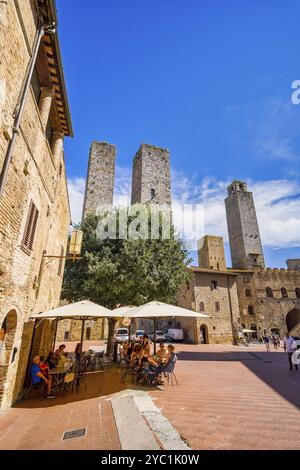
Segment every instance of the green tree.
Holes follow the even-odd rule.
[[[167,240],[162,237],[163,230],[162,228],[163,214],[159,213],[159,239],[153,239],[149,238],[125,239],[118,238],[120,227],[119,221],[122,209],[115,209],[110,213],[101,216],[89,215],[82,225],[83,235],[82,258],[75,262],[67,260],[62,294],[64,298],[70,301],[76,301],[87,299],[112,309],[120,305],[140,305],[153,300],[174,303],[178,289],[189,279],[189,274],[186,268],[190,261],[187,249],[184,242],[176,236],[174,228],[171,223],[170,230],[170,236]],[[116,221],[116,227],[117,231],[115,239],[100,239],[97,235],[98,224],[108,216]],[[144,206],[139,209],[139,214],[150,214],[150,208]],[[130,215],[127,221],[127,229],[136,218],[136,215]],[[149,234],[151,229],[150,215],[148,221]]]

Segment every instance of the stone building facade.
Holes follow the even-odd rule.
[[[225,201],[229,240],[233,267],[239,269],[248,269],[260,267],[264,267],[264,259],[262,246],[258,224],[255,207],[252,193],[248,191],[246,183],[239,181],[233,181],[228,188],[228,196]]]
[[[131,202],[132,204],[146,203],[166,205],[171,205],[170,165],[169,156],[169,150],[147,144],[142,144],[139,149],[134,158],[133,165]]]
[[[70,217],[63,147],[64,137],[73,135],[61,61],[57,32],[52,29],[57,20],[54,0],[11,0],[0,4],[0,177],[1,184],[0,199],[0,405],[2,410],[16,401],[22,392],[29,358],[32,354],[49,352],[53,338],[54,325],[42,321],[36,329],[33,342],[34,323],[30,320],[31,315],[58,306],[64,269],[64,258],[55,259],[45,257],[66,255]],[[21,119],[16,135],[17,117]],[[13,150],[9,161],[9,149]],[[25,84],[30,83],[27,93]],[[37,55],[34,61],[35,50]]]
[[[260,336],[266,333],[278,332],[282,337],[286,330],[297,336],[300,334],[300,270],[268,268],[262,268],[257,270],[231,270],[238,275],[237,280],[237,285],[240,309],[240,323],[241,327],[249,328],[257,331]]]
[[[239,305],[236,281],[237,275],[228,271],[224,271],[211,269],[207,269],[200,267],[191,267],[192,278],[190,283],[182,288],[177,295],[177,302],[178,306],[190,309],[207,315],[211,318],[185,319],[180,319],[181,328],[183,328],[186,339],[191,342],[202,343],[228,343],[232,344],[239,316]]]
[[[205,235],[202,239],[198,241],[198,259],[199,265],[208,269],[223,270],[223,271],[227,269],[225,255],[223,239],[222,237],[212,236]]]
[[[299,260],[287,260],[288,269],[273,269],[264,267],[264,258],[254,202],[252,193],[248,192],[246,184],[235,180],[228,188],[228,196],[225,201],[232,262],[233,267],[230,271],[238,275],[237,280],[237,285],[240,308],[240,316],[239,321],[241,329],[245,327],[257,331],[259,336],[277,331],[282,336],[287,329],[294,334],[300,333],[300,279]]]
[[[106,142],[98,142],[94,141],[91,146],[89,158],[87,177],[83,210],[83,220],[88,213],[96,213],[102,208],[111,208],[113,204],[114,182],[115,176],[116,147]]]

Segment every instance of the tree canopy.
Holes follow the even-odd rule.
[[[118,235],[120,230],[119,221],[122,209],[114,209],[109,215],[116,218],[117,237],[113,238],[102,239],[99,235],[99,226],[104,216],[89,215],[82,224],[83,235],[82,258],[74,262],[67,260],[62,294],[64,298],[70,301],[78,301],[84,299],[88,299],[110,308],[115,308],[119,305],[139,305],[154,300],[170,303],[174,303],[178,289],[189,279],[189,274],[186,268],[190,261],[187,249],[183,240],[179,239],[175,233],[174,227],[170,223],[170,236],[165,240],[162,235],[162,215],[159,216],[159,238],[155,239],[138,237],[125,239],[120,239]],[[127,230],[134,221],[134,216],[130,216],[126,222]],[[151,233],[151,220],[149,216],[148,227]],[[150,211],[149,207],[140,211]]]

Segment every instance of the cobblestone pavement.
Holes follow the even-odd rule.
[[[267,353],[263,346],[253,346],[249,348],[224,345],[176,345],[178,357],[175,372],[179,382],[179,386],[166,385],[149,392],[155,404],[192,449],[300,449],[300,371],[289,371],[286,354],[281,351]],[[109,375],[96,374],[88,376],[88,389],[51,400],[30,399],[20,403],[0,417],[0,449],[100,449],[108,450],[121,448],[118,431],[111,401],[107,400],[109,395],[118,396],[125,387],[120,384],[119,370],[112,370]],[[86,436],[63,441],[62,436],[65,431],[71,431],[86,427]],[[130,383],[127,388],[134,388]]]
[[[165,386],[163,391],[156,390],[150,393],[156,405],[177,430],[190,447],[197,449],[300,449],[300,371],[289,371],[286,354],[282,351],[267,353],[263,345],[251,346],[249,348],[224,345],[177,345],[178,360],[175,371],[180,386]]]

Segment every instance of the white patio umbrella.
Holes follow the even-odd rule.
[[[114,318],[115,316],[112,311],[102,306],[88,300],[85,300],[74,303],[66,305],[41,313],[31,316],[32,319],[37,320],[52,319],[56,319],[56,327],[54,339],[54,346],[55,344],[57,329],[58,322],[65,319],[80,320],[82,321],[81,339],[81,352],[82,350],[84,330],[84,325],[86,320],[101,318]]]
[[[153,301],[127,311],[126,315],[132,318],[139,318],[152,319],[154,323],[154,352],[156,352],[156,323],[158,319],[167,318],[173,318],[177,317],[188,318],[210,318],[210,316],[208,315],[191,310],[173,305],[157,301]]]

